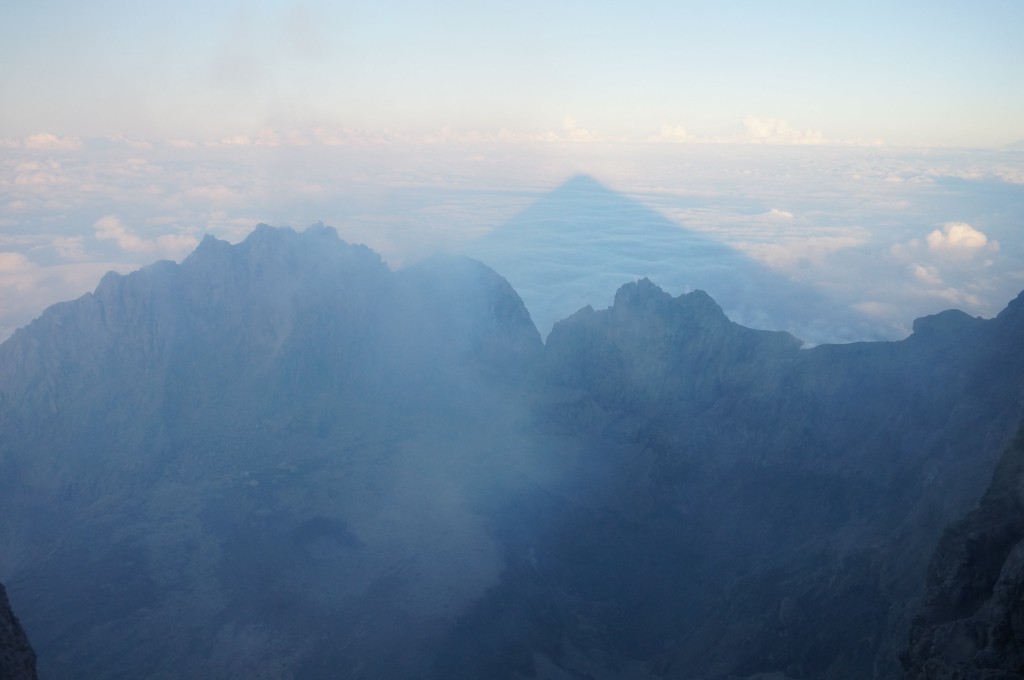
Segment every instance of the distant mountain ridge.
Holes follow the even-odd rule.
[[[609,189],[590,176],[577,174],[496,229],[465,245],[465,253],[486,263],[507,278],[526,302],[541,333],[546,336],[553,324],[585,305],[601,306],[622,282],[647,277],[673,292],[708,291],[735,321],[754,327],[786,330],[812,344],[877,337],[879,331],[856,311],[841,308],[815,290],[771,270],[742,253],[709,236],[681,226],[639,202]]]
[[[0,579],[8,585],[46,677],[646,678],[897,678],[931,555],[945,527],[972,509],[1024,414],[1024,293],[990,321],[950,311],[920,320],[907,340],[804,348],[790,333],[743,328],[702,290],[672,297],[646,278],[620,286],[609,309],[585,308],[556,324],[544,344],[514,288],[493,270],[467,258],[436,258],[393,273],[367,248],[347,244],[322,225],[299,233],[262,226],[237,246],[208,237],[182,264],[158,263],[126,276],[108,275],[93,294],[55,306],[0,346]]]

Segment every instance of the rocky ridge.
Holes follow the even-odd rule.
[[[910,645],[905,660],[909,680],[1007,680],[1024,677],[1024,433],[1022,429],[997,466],[990,486],[977,507],[946,530],[930,563],[926,590],[921,608],[913,622]]]
[[[471,259],[436,258],[395,274],[368,249],[343,243],[328,227],[297,233],[262,227],[235,247],[208,237],[182,264],[159,263],[128,276],[108,275],[93,294],[54,307],[0,346],[0,572],[14,594],[45,673],[61,677],[292,677],[441,678],[896,678],[931,554],[945,526],[974,506],[1022,415],[1024,303],[1020,297],[991,321],[951,312],[920,320],[906,341],[804,347],[798,338],[736,325],[700,290],[673,298],[647,279],[624,285],[608,310],[584,309],[557,324],[543,345],[522,302],[504,279]]]

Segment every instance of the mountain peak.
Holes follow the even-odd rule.
[[[970,327],[981,321],[979,318],[971,316],[961,310],[951,309],[939,313],[919,318],[913,322],[913,335],[934,335],[953,332]]]
[[[674,297],[645,277],[634,282],[628,283],[620,287],[615,296],[613,308],[617,310],[629,309],[633,310],[660,311],[666,313],[682,313],[695,320],[715,320],[728,322],[728,318],[719,304],[703,290],[697,290]]]
[[[615,295],[613,306],[617,308],[625,307],[638,308],[650,308],[671,300],[671,296],[645,276],[634,282],[626,283],[619,288]]]

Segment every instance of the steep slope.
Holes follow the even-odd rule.
[[[1001,459],[989,487],[977,508],[945,531],[930,564],[926,591],[921,609],[913,622],[910,645],[906,657],[907,677],[912,680],[967,680],[1024,678],[1024,507],[1024,432],[1023,428]]]
[[[908,341],[797,349],[799,343],[784,334],[752,331],[729,322],[710,298],[699,292],[672,298],[645,280],[622,288],[609,311],[584,310],[555,327],[546,346],[547,390],[536,417],[546,435],[574,441],[575,488],[522,499],[518,507],[545,508],[533,531],[520,530],[513,535],[517,551],[500,584],[455,633],[444,670],[454,677],[537,677],[810,678],[895,678],[901,674],[899,661],[927,559],[943,526],[975,502],[1020,411],[1024,371],[1014,347],[1024,339],[1019,300],[997,320],[983,321],[952,312],[920,320]]]
[[[11,610],[4,587],[0,583],[0,678],[7,680],[33,680],[37,677],[36,672],[36,659],[35,654],[17,618]]]
[[[58,677],[284,677],[325,674],[325,668],[354,668],[349,677],[401,677],[421,665],[430,638],[442,633],[451,615],[498,577],[495,543],[468,504],[497,467],[511,474],[517,463],[508,451],[527,448],[514,424],[519,412],[513,381],[540,350],[540,339],[518,297],[500,277],[478,263],[455,261],[394,275],[368,249],[346,245],[329,229],[288,232],[261,227],[237,247],[208,238],[181,266],[163,262],[128,276],[108,275],[93,294],[54,308],[0,347],[0,469],[0,570],[26,610],[22,619],[36,642],[43,674]]]

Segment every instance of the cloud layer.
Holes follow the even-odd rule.
[[[1024,216],[1024,184],[1014,172],[1014,152],[925,151],[785,143],[818,138],[780,123],[750,124],[748,132],[762,144],[692,144],[685,126],[666,124],[659,136],[684,143],[601,141],[599,132],[569,116],[552,139],[453,138],[410,141],[365,139],[352,130],[336,141],[324,132],[299,135],[271,131],[211,144],[198,141],[147,142],[120,137],[71,141],[56,134],[9,143],[0,163],[0,333],[5,336],[50,304],[91,290],[105,270],[129,271],[157,259],[184,257],[205,232],[236,242],[260,222],[301,228],[321,220],[336,227],[346,240],[370,244],[396,267],[440,249],[454,249],[502,225],[568,177],[584,170],[680,227],[719,243],[794,281],[821,291],[838,305],[869,316],[874,333],[895,338],[908,331],[913,317],[957,304],[973,314],[993,315],[1024,285],[1024,253],[1016,232]],[[602,307],[625,278],[672,270],[668,252],[646,273],[608,259],[605,282],[589,291],[587,303]],[[816,330],[820,338],[855,339],[867,331],[853,327]],[[785,318],[762,318],[760,323],[784,325]]]

